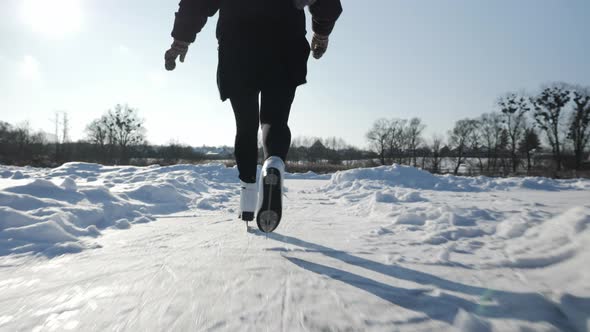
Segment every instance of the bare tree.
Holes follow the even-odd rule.
[[[108,135],[107,121],[106,116],[100,118],[92,121],[86,128],[86,135],[89,142],[96,146],[100,155],[100,159],[102,162],[106,162],[107,154],[107,144],[111,144],[108,140],[109,136]]]
[[[454,174],[457,175],[460,167],[464,160],[466,150],[469,148],[469,141],[472,135],[472,133],[477,127],[477,121],[469,119],[464,119],[456,122],[454,127],[449,133],[449,143],[454,151],[455,159],[455,163]]]
[[[136,110],[125,105],[116,105],[114,110],[110,110],[100,118],[92,122],[86,129],[89,140],[100,146],[103,159],[106,159],[105,154],[108,154],[108,158],[112,159],[115,149],[118,151],[118,163],[127,163],[129,159],[129,150],[130,146],[139,145],[145,142],[145,130],[143,126],[143,119],[139,118]]]
[[[577,88],[577,89],[573,91],[573,96],[574,108],[569,123],[569,127],[568,138],[572,141],[575,158],[575,166],[577,170],[581,167],[583,161],[585,149],[590,139],[590,89]]]
[[[486,168],[488,172],[495,172],[497,168],[497,162],[499,151],[502,147],[501,146],[503,132],[501,114],[493,112],[495,113],[487,113],[482,115],[479,121],[480,123],[479,129],[483,144],[485,145],[487,164]]]
[[[512,172],[516,172],[520,159],[517,153],[518,144],[526,127],[526,120],[525,115],[530,109],[526,99],[525,98],[514,93],[510,93],[505,96],[500,98],[497,103],[500,109],[505,127],[508,134],[510,155],[511,156]]]
[[[0,143],[9,143],[12,141],[13,133],[13,126],[10,124],[6,122],[0,120]]]
[[[366,134],[366,136],[370,143],[371,147],[379,156],[381,164],[385,166],[385,155],[388,144],[390,133],[390,129],[389,122],[385,119],[379,119],[374,122],[372,129]]]
[[[505,176],[511,172],[511,162],[506,160],[507,151],[509,143],[509,136],[507,131],[504,127],[501,132],[500,140],[497,147],[499,158],[499,162],[500,164],[498,168],[503,170],[503,175]]]
[[[24,121],[15,128],[15,142],[19,149],[24,150],[27,144],[28,145],[32,143],[31,136],[31,127],[29,122],[28,121]]]
[[[114,131],[115,139],[119,147],[122,151],[123,156],[126,157],[127,149],[130,145],[139,144],[145,140],[145,132],[143,126],[143,119],[138,118],[137,110],[129,107],[126,105],[116,105],[114,110],[109,111],[110,125],[114,127]]]
[[[28,120],[14,126],[6,122],[0,121],[0,163],[13,164],[18,164],[18,165],[35,163],[43,160],[48,155],[50,151],[45,132],[40,131],[34,132],[31,128]]]
[[[534,115],[537,124],[545,132],[552,149],[557,171],[561,171],[562,158],[561,151],[562,153],[563,135],[561,125],[562,112],[564,108],[570,100],[570,92],[563,84],[554,84],[553,86],[543,89],[539,95],[530,98],[535,110]]]
[[[432,173],[439,173],[440,171],[441,157],[441,153],[443,141],[444,140],[442,136],[438,135],[433,135],[431,139],[430,148],[432,154],[431,165],[431,169]]]
[[[480,175],[484,170],[484,166],[482,158],[482,152],[483,148],[481,142],[481,134],[480,130],[481,124],[480,120],[472,120],[472,124],[474,128],[468,137],[468,146],[471,153],[477,160],[477,165],[479,169]]]
[[[531,161],[531,153],[540,148],[540,141],[538,136],[536,132],[533,128],[526,128],[523,137],[519,144],[519,151],[526,156],[527,162],[527,174],[530,174],[532,164]]]
[[[396,156],[398,157],[398,163],[401,164],[403,163],[403,155],[404,149],[406,142],[406,134],[405,127],[408,120],[400,119],[392,119],[388,121],[388,129],[389,131],[387,145],[387,150],[389,151],[389,155],[394,161]]]
[[[101,147],[105,146],[107,142],[107,130],[105,124],[104,117],[93,120],[86,128],[86,132],[88,141]]]
[[[410,163],[412,163],[414,167],[417,167],[416,155],[417,147],[421,144],[422,140],[421,136],[426,126],[422,124],[421,119],[417,118],[412,118],[409,122],[406,131],[406,135],[409,151],[410,149],[411,159]]]

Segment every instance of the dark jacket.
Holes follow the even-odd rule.
[[[193,42],[206,23],[208,18],[220,11],[216,33],[219,44],[218,84],[222,101],[236,94],[264,89],[265,86],[289,85],[294,86],[306,83],[307,65],[310,49],[306,36],[305,12],[295,7],[293,0],[181,0],[176,15],[172,37],[187,42]],[[317,0],[310,8],[313,32],[323,35],[329,35],[342,11],[340,0]]]

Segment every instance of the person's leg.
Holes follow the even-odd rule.
[[[288,123],[291,106],[295,97],[296,87],[271,87],[263,90],[261,94],[260,119],[262,130],[262,137],[265,159],[271,156],[278,156],[285,162],[291,142],[291,132]]]
[[[256,179],[258,152],[259,105],[258,92],[231,97],[230,99],[234,112],[236,123],[235,152],[235,156],[239,174],[239,179],[247,183],[255,183]]]

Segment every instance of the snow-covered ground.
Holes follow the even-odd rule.
[[[139,167],[108,167],[94,164],[70,163],[53,170],[0,166],[0,331],[193,331],[197,330],[304,331],[443,331],[590,331],[590,181],[535,178],[502,179],[437,176],[409,167],[391,166],[345,171],[327,177],[310,174],[288,176],[284,218],[276,232],[266,235],[254,230],[247,232],[244,223],[236,219],[238,199],[237,171],[218,164]]]

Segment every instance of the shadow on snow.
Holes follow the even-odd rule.
[[[422,312],[432,319],[452,324],[459,309],[469,312],[482,317],[512,319],[530,322],[546,322],[564,331],[575,331],[576,329],[562,310],[559,305],[549,300],[540,294],[531,292],[512,292],[468,285],[443,278],[427,273],[411,269],[398,265],[388,265],[352,255],[344,251],[338,250],[292,237],[274,233],[264,234],[256,232],[260,236],[267,236],[274,240],[298,246],[312,252],[316,252],[352,265],[382,274],[386,276],[431,286],[444,290],[479,297],[477,302],[442,292],[436,295],[429,295],[430,289],[408,289],[397,287],[340,269],[297,258],[284,256],[287,260],[303,269],[316,273],[350,285],[374,295],[395,305],[417,312]],[[283,248],[270,248],[271,251],[288,251]],[[590,299],[581,299],[585,302]]]

